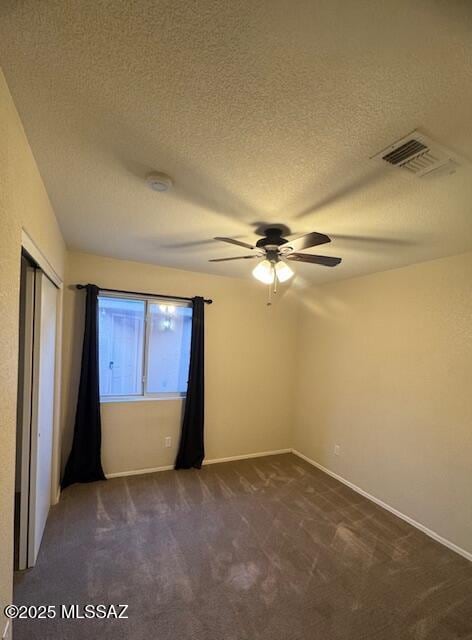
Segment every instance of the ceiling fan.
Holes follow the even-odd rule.
[[[298,261],[330,267],[335,267],[341,262],[341,258],[335,257],[298,253],[298,251],[328,243],[332,240],[325,234],[313,232],[290,240],[282,236],[283,230],[275,226],[265,228],[265,236],[261,238],[253,245],[228,237],[216,237],[215,239],[248,249],[254,252],[248,255],[225,258],[210,259],[209,262],[220,262],[233,260],[263,258],[252,271],[253,276],[258,280],[269,285],[287,281],[294,275],[294,271],[289,266],[286,261]]]

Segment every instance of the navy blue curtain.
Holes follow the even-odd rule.
[[[85,329],[84,334],[80,380],[74,430],[73,445],[67,463],[62,483],[62,489],[76,482],[89,482],[106,479],[101,464],[101,427],[99,381],[98,330],[98,298],[99,290],[97,286],[89,284],[85,287],[86,294]]]
[[[189,376],[184,415],[178,452],[175,464],[175,469],[201,468],[205,453],[204,452],[204,309],[205,305],[203,297],[194,297],[192,301],[193,310]]]

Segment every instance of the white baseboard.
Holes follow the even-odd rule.
[[[105,474],[106,478],[109,479],[120,477],[128,476],[141,475],[158,472],[171,470],[175,467],[172,465],[168,465],[164,466],[139,469],[135,470],[123,471]]]
[[[289,448],[285,449],[244,454],[234,456],[204,460],[203,464],[204,466],[212,464],[227,462],[245,459],[263,457],[274,455],[290,453],[293,451]],[[111,473],[105,474],[107,479],[126,476],[141,475],[163,471],[174,470],[174,465],[163,466]]]
[[[378,498],[367,492],[338,474],[330,470],[307,456],[292,448],[291,452],[325,473],[331,476],[373,502],[388,511],[400,518],[421,531],[436,541],[462,556],[472,562],[472,553],[463,549],[451,541],[443,537],[429,528],[384,502]]]
[[[203,464],[206,465],[227,462],[253,458],[264,457],[275,455],[290,453],[293,451],[289,448],[283,449],[245,454],[227,457],[205,460]]]
[[[60,499],[61,491],[61,486],[57,487],[56,494],[53,504],[54,505],[58,503]]]
[[[2,640],[6,640],[9,636],[10,637],[9,633],[10,625],[10,619],[6,620],[5,627],[2,636]]]

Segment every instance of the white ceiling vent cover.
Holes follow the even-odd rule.
[[[452,152],[416,130],[403,138],[390,145],[372,158],[377,159],[405,170],[421,178],[454,173],[460,165],[458,157]]]

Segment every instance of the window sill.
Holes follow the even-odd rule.
[[[186,394],[171,394],[167,395],[159,395],[151,396],[153,395],[143,396],[124,396],[108,397],[100,398],[100,404],[128,403],[153,401],[182,400],[186,399]]]

